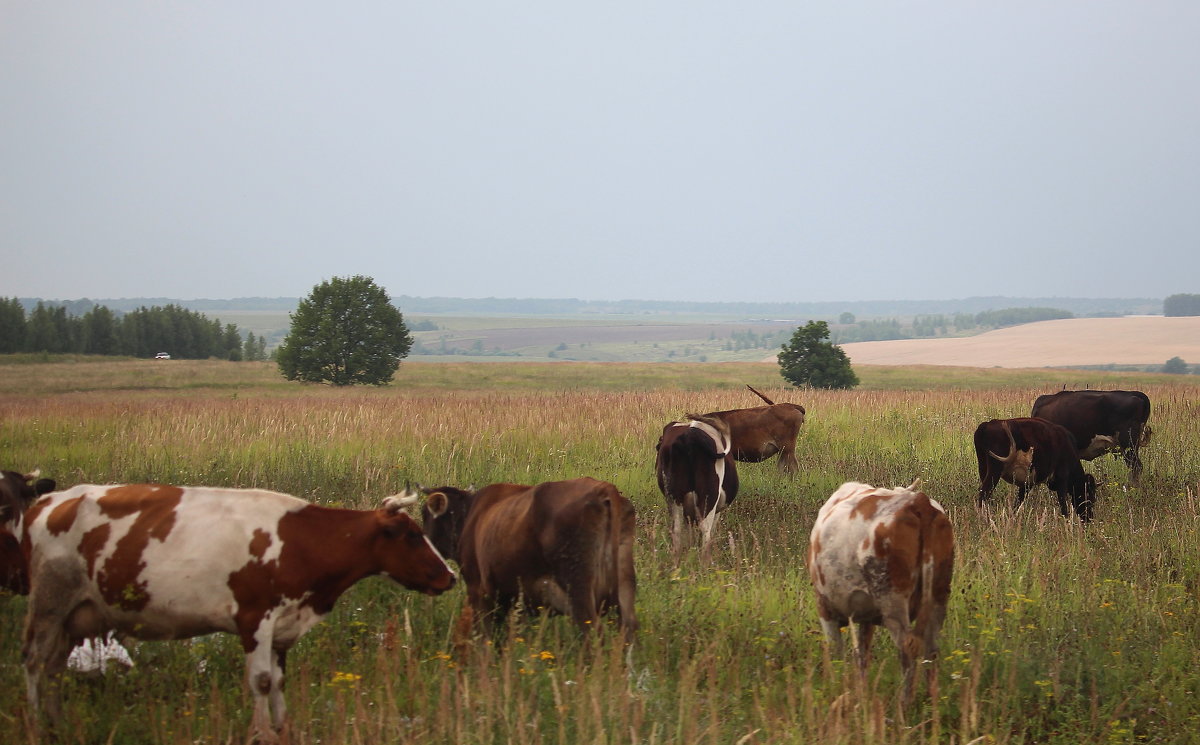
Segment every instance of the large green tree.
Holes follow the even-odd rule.
[[[790,342],[782,346],[778,359],[782,376],[795,386],[809,386],[819,388],[842,389],[855,387],[859,381],[851,366],[849,359],[841,348],[827,341],[830,333],[826,321],[810,321],[804,326],[796,329]]]
[[[280,370],[286,379],[307,382],[327,382],[336,385],[368,384],[381,385],[390,382],[402,358],[408,354],[412,340],[401,314],[390,302],[387,293],[369,277],[358,275],[350,278],[336,277],[316,286],[291,315],[291,329],[276,353]]]

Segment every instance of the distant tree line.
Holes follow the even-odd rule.
[[[927,338],[952,335],[981,328],[998,328],[1041,321],[1073,318],[1074,314],[1069,311],[1053,308],[1031,307],[1015,307],[996,310],[988,310],[973,314],[965,313],[916,315],[907,327],[897,319],[879,319],[855,321],[853,313],[845,312],[838,318],[844,323],[831,331],[833,342],[837,344],[867,341]]]
[[[24,305],[16,298],[0,299],[0,353],[64,353],[152,357],[161,352],[169,353],[172,357],[190,359],[266,360],[266,338],[249,333],[244,336],[235,324],[224,325],[199,313],[174,305],[142,307],[128,313],[116,313],[105,306],[92,304],[86,312],[75,314],[68,312],[68,306],[48,304],[39,301],[27,314]]]
[[[1164,301],[1163,309],[1164,315],[1170,317],[1193,316],[1200,316],[1200,294],[1176,294],[1167,297]]]

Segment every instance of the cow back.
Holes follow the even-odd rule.
[[[1039,396],[1032,407],[1031,416],[1045,419],[1065,427],[1075,440],[1077,449],[1085,449],[1096,435],[1115,436],[1119,445],[1124,448],[1136,447],[1139,443],[1143,428],[1149,419],[1151,408],[1149,397],[1141,391],[1114,390],[1110,391],[1089,390],[1059,392]]]

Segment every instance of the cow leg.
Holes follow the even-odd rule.
[[[790,475],[795,474],[799,469],[798,461],[795,452],[795,446],[794,444],[783,447],[779,452],[778,467],[780,471]]]
[[[702,541],[703,548],[708,546],[720,512],[724,507],[726,503],[725,493],[723,491],[719,493],[716,503],[710,512],[701,521]]]
[[[247,684],[254,699],[254,710],[252,720],[252,735],[264,743],[278,743],[286,713],[283,705],[282,690],[283,673],[272,645],[273,621],[268,617],[262,620],[253,635],[248,638],[243,634],[243,646],[245,654]]]
[[[668,507],[671,520],[671,528],[672,546],[673,550],[677,555],[682,549],[682,544],[684,524],[684,512],[683,505],[673,500],[668,500]]]
[[[74,644],[63,628],[62,620],[41,618],[36,621],[27,622],[26,635],[23,650],[28,705],[35,722],[39,716],[39,697],[44,694],[44,710],[50,722],[61,721],[61,676],[65,672],[70,651]]]
[[[980,486],[977,498],[977,506],[981,506],[990,499],[993,491],[999,481],[999,474],[994,472],[989,468],[985,471],[981,466]]]
[[[880,611],[883,624],[890,634],[898,650],[903,679],[903,685],[901,695],[901,703],[904,707],[912,700],[916,660],[921,655],[923,644],[921,637],[913,633],[909,625],[909,603],[906,597],[891,593],[880,602]]]
[[[1027,483],[1017,483],[1017,492],[1014,501],[1013,508],[1014,506],[1014,511],[1020,507],[1026,498],[1029,488]]]
[[[27,700],[31,714],[36,722],[39,714],[39,696],[45,694],[45,712],[51,722],[61,721],[61,702],[60,681],[75,641],[68,631],[71,619],[77,615],[86,617],[94,625],[99,622],[93,607],[85,601],[81,606],[76,598],[57,596],[52,588],[70,586],[71,568],[56,569],[52,564],[43,564],[34,568],[25,622],[25,636],[22,652],[26,678]],[[101,633],[90,628],[84,628],[88,632]],[[88,624],[81,618],[80,627]]]
[[[1124,449],[1123,457],[1127,465],[1130,469],[1130,477],[1131,481],[1135,486],[1139,483],[1141,474],[1143,469],[1143,465],[1137,448]]]
[[[833,612],[826,598],[818,590],[817,595],[817,610],[819,622],[827,640],[833,648],[834,655],[840,658],[843,653],[843,644],[841,629],[847,625],[847,620]]]
[[[860,677],[865,684],[869,664],[874,633],[876,627],[874,623],[864,622],[855,622],[855,656]]]
[[[1068,498],[1067,491],[1065,487],[1066,479],[1060,479],[1054,490],[1059,504],[1060,513],[1064,518],[1068,518],[1070,514],[1068,510]],[[1074,502],[1073,496],[1071,501]]]

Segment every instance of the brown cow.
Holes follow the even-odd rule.
[[[778,469],[788,473],[795,473],[799,467],[795,453],[796,441],[801,427],[805,420],[806,409],[801,405],[789,403],[776,403],[752,387],[747,385],[750,390],[764,400],[767,406],[712,412],[703,416],[722,420],[729,426],[732,442],[732,455],[737,461],[757,463],[779,454]]]
[[[856,482],[844,483],[820,509],[811,533],[808,563],[817,598],[817,610],[823,631],[840,656],[842,645],[840,629],[855,622],[859,673],[865,677],[875,625],[882,625],[889,631],[899,651],[904,680],[901,703],[907,704],[912,698],[915,663],[919,656],[928,661],[937,659],[937,636],[944,622],[950,590],[954,557],[953,530],[941,506],[922,492],[919,478],[908,488],[887,489]],[[928,686],[936,704],[936,667],[929,665]]]
[[[533,486],[504,483],[492,484],[474,492],[451,487],[425,489],[428,496],[422,510],[425,533],[442,554],[458,562],[468,595],[466,615],[495,629],[521,597],[528,612],[541,609],[569,615],[582,630],[598,628],[600,615],[608,609],[617,609],[623,633],[631,634],[637,627],[634,605],[636,578],[633,559],[635,511],[631,503],[610,483],[586,477],[573,480],[546,482]]]
[[[55,481],[48,479],[39,479],[40,472],[36,471],[29,474],[21,474],[11,471],[0,471],[0,588],[16,594],[28,593],[28,578],[26,562],[19,543],[23,527],[23,514],[38,496],[55,490]]]

